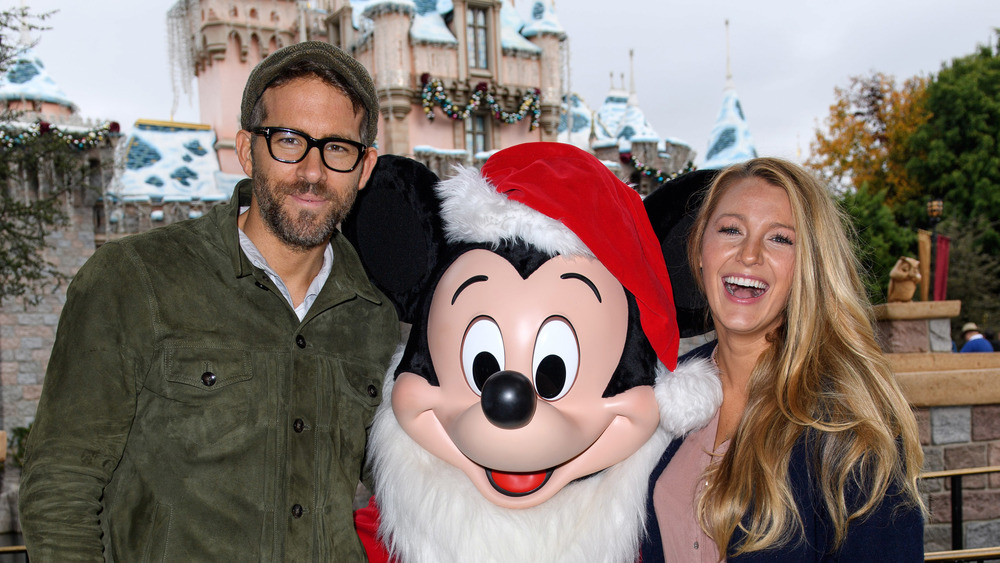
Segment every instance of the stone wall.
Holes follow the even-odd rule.
[[[989,405],[922,407],[915,408],[925,458],[924,471],[938,471],[975,467],[1000,466],[1000,404]],[[1000,546],[1000,472],[987,475],[966,476],[962,480],[962,490],[964,547],[969,548]],[[930,551],[951,550],[951,480],[947,478],[923,479],[920,487],[929,510],[929,517],[925,530],[925,550]],[[1000,378],[994,385],[1000,386]]]
[[[0,426],[10,434],[12,428],[27,426],[34,418],[45,372],[53,343],[59,316],[65,301],[67,284],[63,283],[55,292],[44,295],[38,305],[26,305],[22,299],[6,299],[0,307],[0,390],[2,409],[0,413]],[[46,236],[49,246],[45,256],[66,275],[73,276],[95,250],[93,208],[78,208],[69,211],[69,225]]]

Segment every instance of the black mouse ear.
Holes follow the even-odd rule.
[[[676,177],[662,184],[644,199],[644,205],[655,234],[659,240],[671,282],[680,336],[686,338],[705,333],[712,329],[707,312],[708,304],[697,285],[690,269],[687,252],[687,240],[705,193],[717,174],[718,170],[696,170]]]
[[[352,210],[342,223],[341,230],[357,251],[371,281],[393,302],[401,321],[413,324],[422,297],[445,243],[440,214],[440,203],[433,189],[440,179],[423,164],[408,158],[392,155],[384,155],[379,157],[366,186],[359,192]]]

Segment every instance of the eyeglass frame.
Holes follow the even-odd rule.
[[[316,147],[319,151],[323,165],[330,170],[341,173],[349,173],[354,171],[362,161],[369,146],[359,142],[334,136],[317,139],[301,131],[295,129],[282,127],[256,127],[249,132],[264,137],[270,155],[275,161],[292,164],[300,162],[306,158],[312,148]],[[276,132],[284,132],[298,135],[306,139],[306,148],[301,157],[295,160],[289,160],[278,158],[274,153],[271,146],[271,135]],[[348,144],[358,149],[358,157],[355,163],[347,170],[340,170],[332,167],[326,161],[323,148],[328,142],[339,142]]]

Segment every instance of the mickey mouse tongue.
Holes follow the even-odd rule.
[[[506,473],[494,470],[486,470],[489,481],[497,491],[505,495],[515,497],[525,496],[534,492],[541,488],[547,481],[552,474],[553,470],[531,473]]]

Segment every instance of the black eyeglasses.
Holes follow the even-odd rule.
[[[314,138],[302,132],[293,129],[276,127],[258,127],[251,132],[265,137],[270,155],[277,161],[285,163],[297,163],[303,160],[311,148],[315,147],[319,148],[322,162],[329,169],[338,172],[345,173],[353,171],[361,161],[368,147],[362,143],[337,137],[330,137],[319,139]]]

